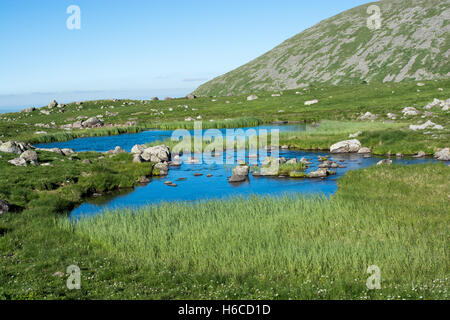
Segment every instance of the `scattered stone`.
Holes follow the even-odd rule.
[[[258,98],[258,96],[257,96],[253,94],[247,97],[247,101],[251,101],[259,99]]]
[[[62,151],[60,152],[62,152],[64,156],[69,156],[67,155],[75,154],[75,151],[72,149],[68,148],[64,148],[60,150]]]
[[[89,159],[85,159],[81,162],[84,164],[92,164],[92,160],[91,162]]]
[[[428,121],[421,125],[410,125],[409,129],[415,131],[420,130],[424,130],[430,128],[438,130],[442,130],[444,128],[440,125],[438,125],[429,120]]]
[[[189,94],[187,97],[187,99],[192,100],[198,98],[193,94]]]
[[[208,174],[209,175],[205,176],[209,178],[213,176],[212,174]]]
[[[402,110],[403,116],[416,116],[420,114],[421,112],[416,109],[417,108],[411,107],[407,107]]]
[[[353,134],[351,134],[350,133],[349,138],[356,138],[362,134],[362,132],[360,131],[357,132]]]
[[[397,119],[397,115],[392,113],[388,113],[387,115],[388,119],[392,120],[396,120]]]
[[[194,173],[194,176],[197,177],[203,176],[203,174],[199,173]]]
[[[359,118],[358,116],[358,120],[375,120],[377,119],[377,115],[375,115],[370,112],[366,112],[366,113],[362,115]]]
[[[335,154],[338,153],[355,153],[359,151],[361,147],[361,144],[359,140],[355,139],[351,140],[347,140],[339,142],[335,144],[330,147],[330,152]]]
[[[425,84],[421,82],[420,82],[416,84],[418,85],[417,86],[421,87],[425,86]]]

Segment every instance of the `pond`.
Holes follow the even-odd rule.
[[[149,204],[153,204],[163,201],[189,201],[225,198],[233,196],[268,195],[279,195],[292,193],[333,195],[337,190],[337,180],[350,170],[354,170],[375,165],[383,158],[377,157],[365,158],[359,154],[330,155],[326,152],[315,152],[284,150],[279,150],[279,156],[289,159],[294,158],[299,159],[303,157],[309,159],[312,163],[307,172],[318,170],[318,156],[326,156],[346,167],[335,169],[337,174],[326,179],[301,179],[262,177],[249,177],[248,181],[237,184],[230,184],[227,179],[231,174],[233,165],[219,164],[188,164],[184,163],[179,167],[171,167],[167,177],[152,178],[149,184],[137,187],[124,193],[114,193],[90,199],[72,211],[71,217],[76,218],[86,215],[98,214],[106,209],[114,209],[126,207],[137,207]],[[135,134],[127,134],[115,136],[84,138],[76,139],[71,141],[37,145],[37,147],[48,148],[71,148],[78,152],[85,151],[94,151],[103,152],[119,146],[128,151],[136,144],[143,144],[149,142],[160,141],[171,137],[172,131],[168,130],[151,130]],[[305,130],[305,127],[300,125],[296,126],[262,126],[253,129],[278,129],[284,132],[288,131]],[[410,164],[425,163],[435,161],[428,158],[422,159],[393,159],[393,163]],[[172,187],[165,184],[169,180],[178,186]],[[245,158],[247,163],[253,162],[246,153]],[[227,154],[223,153],[223,163],[226,163]],[[261,157],[258,161],[263,161],[265,157]],[[186,160],[187,155],[181,158]]]

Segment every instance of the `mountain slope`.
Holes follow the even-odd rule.
[[[299,88],[315,82],[333,84],[371,82],[399,82],[403,80],[421,80],[450,77],[450,0],[382,0],[357,7],[327,19],[291,38],[267,53],[243,66],[201,85],[194,93],[199,96],[241,94],[262,90],[270,91]],[[367,19],[374,13],[368,14],[367,10],[370,5],[378,5],[381,10],[381,28],[374,30],[367,28]]]

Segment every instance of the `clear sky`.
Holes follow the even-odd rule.
[[[0,0],[0,108],[38,104],[52,96],[65,100],[98,97],[126,97],[147,98],[152,96],[185,95],[205,81],[229,71],[261,55],[288,38],[324,19],[343,11],[371,1],[364,0],[143,0]],[[66,26],[66,21],[70,15],[65,12],[70,5],[78,5],[81,10],[81,30],[69,30]]]

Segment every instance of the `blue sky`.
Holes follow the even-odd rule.
[[[23,106],[42,103],[54,96],[63,100],[106,97],[130,97],[143,98],[152,96],[181,95],[186,94],[207,80],[231,70],[261,55],[288,38],[326,18],[353,7],[369,2],[365,0],[319,0],[313,1],[291,0],[72,0],[0,0],[0,108]],[[67,6],[75,4],[81,8],[81,30],[67,30],[66,21],[69,16],[66,12]]]

